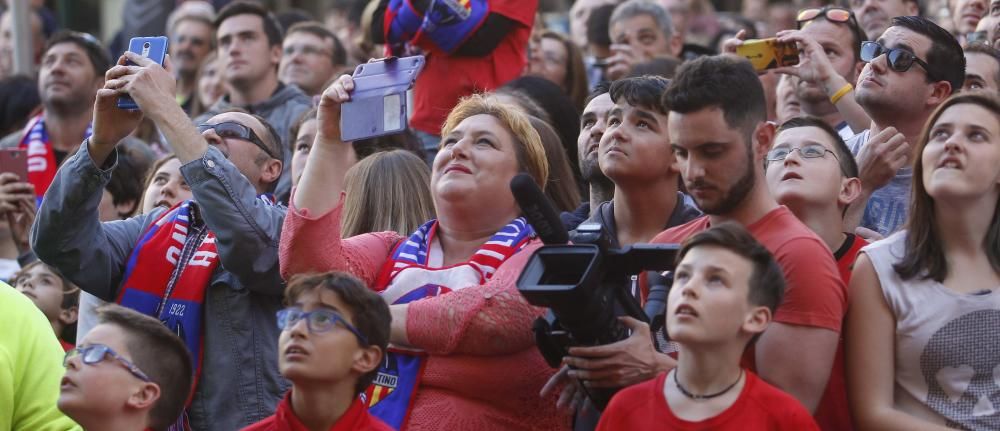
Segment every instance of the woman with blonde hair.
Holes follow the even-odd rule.
[[[430,171],[425,162],[410,151],[398,149],[389,151],[381,151],[364,158],[347,171],[345,181],[345,192],[344,211],[341,226],[342,238],[348,238],[366,233],[385,231],[412,232],[429,219],[434,217],[433,203],[430,193]]]
[[[545,362],[534,343],[531,323],[545,311],[529,304],[516,290],[516,281],[533,251],[540,245],[508,188],[512,177],[524,171],[541,187],[546,183],[549,171],[540,137],[520,110],[479,94],[464,98],[450,113],[441,131],[442,141],[431,170],[430,189],[437,216],[409,234],[393,232],[372,233],[341,239],[340,230],[344,198],[329,191],[344,189],[337,173],[347,164],[351,145],[339,140],[340,105],[349,100],[355,84],[346,74],[325,91],[320,104],[317,136],[285,221],[280,244],[280,260],[284,277],[303,272],[339,270],[350,272],[381,293],[392,314],[390,353],[367,397],[373,413],[399,430],[536,430],[569,429],[569,418],[555,411],[554,400],[541,400],[537,394],[554,371]]]

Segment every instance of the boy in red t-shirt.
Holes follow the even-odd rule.
[[[793,214],[819,236],[834,254],[841,277],[846,286],[849,281],[852,267],[860,249],[868,244],[862,237],[843,231],[844,215],[848,206],[860,197],[861,189],[857,164],[850,150],[836,131],[822,120],[814,117],[801,117],[791,119],[780,126],[773,145],[766,158],[765,170],[768,187],[776,201],[791,210]],[[850,431],[853,425],[847,400],[844,369],[843,338],[841,338],[827,387],[815,413],[815,417],[822,430]]]
[[[767,249],[759,243],[741,226],[732,222],[726,222],[694,235],[684,245],[680,251],[666,310],[666,319],[669,337],[679,346],[677,367],[652,380],[624,389],[615,396],[603,414],[597,430],[813,430],[818,428],[809,413],[796,399],[768,384],[740,365],[743,352],[754,338],[767,328],[784,292],[784,281],[781,270]]]
[[[244,429],[244,431],[305,431],[317,429],[336,431],[358,430],[373,431],[391,431],[390,427],[370,414],[362,395],[374,379],[388,345],[391,317],[388,307],[381,297],[366,288],[362,282],[347,273],[335,272],[296,276],[289,281],[285,295],[286,308],[278,312],[277,323],[282,330],[279,340],[279,370],[293,385],[273,415]]]

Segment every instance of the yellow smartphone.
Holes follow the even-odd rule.
[[[756,71],[763,71],[780,67],[797,65],[799,62],[798,48],[795,43],[780,43],[775,38],[748,40],[736,48],[737,55],[748,59]]]

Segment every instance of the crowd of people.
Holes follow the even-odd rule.
[[[259,1],[126,0],[125,14],[147,11],[106,45],[90,34],[61,29],[43,1],[31,3],[32,75],[13,75],[13,12],[0,14],[0,278],[0,345],[0,430],[653,430],[781,430],[1000,429],[1000,290],[1000,0],[852,0],[844,5],[817,0],[413,0],[334,0],[320,14],[271,10]],[[638,273],[610,285],[639,308],[663,300],[661,316],[620,315],[624,337],[609,343],[579,343],[570,331],[558,368],[539,348],[537,320],[548,313],[518,292],[518,281],[553,230],[590,235],[603,231],[607,250],[651,244],[678,244],[665,299],[652,289],[654,274]],[[343,140],[341,115],[356,90],[353,68],[383,57],[424,55],[403,132],[351,141]],[[759,70],[737,53],[746,42],[765,37],[797,47],[798,64]],[[511,181],[525,177],[544,194],[562,224],[539,220],[516,200]],[[167,35],[170,51],[162,63],[123,49],[130,37]],[[122,96],[132,97],[139,110],[119,108]]]

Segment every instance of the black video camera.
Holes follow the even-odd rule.
[[[649,323],[662,322],[669,280],[653,272],[650,276],[650,289],[646,309],[641,306],[637,297],[630,289],[632,277],[644,271],[666,271],[672,269],[679,246],[675,244],[638,244],[618,249],[610,248],[607,236],[601,225],[584,223],[578,227],[571,245],[544,245],[533,254],[517,282],[518,289],[530,304],[550,308],[545,317],[536,320],[533,327],[537,345],[549,365],[558,368],[569,347],[606,345],[627,338],[630,334],[617,317],[626,315]],[[587,395],[598,409],[603,409],[617,389],[587,389]],[[651,325],[651,330],[656,331],[660,325]]]

